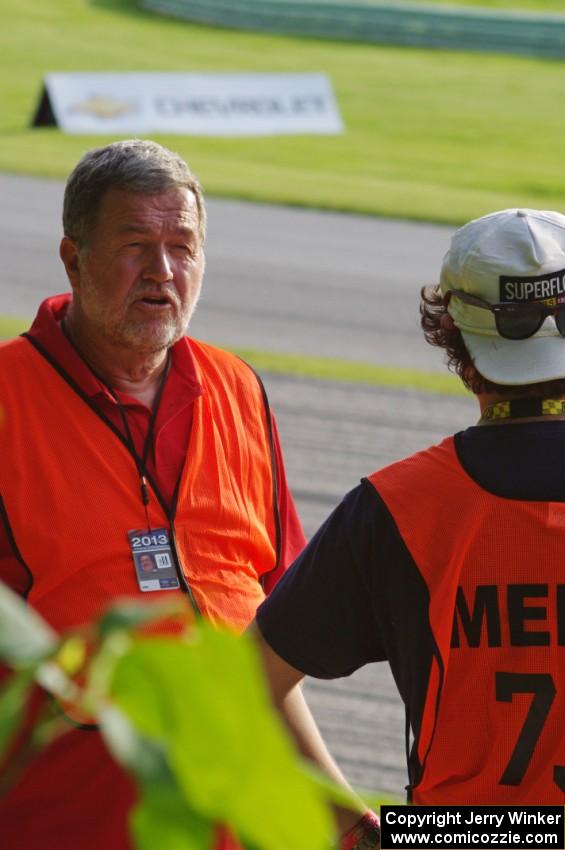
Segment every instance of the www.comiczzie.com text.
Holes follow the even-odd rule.
[[[407,806],[381,806],[382,850],[413,847],[448,848],[454,850],[506,847],[536,847],[545,850],[560,850],[565,847],[564,808],[559,806],[524,806],[520,807],[470,806],[415,807]]]

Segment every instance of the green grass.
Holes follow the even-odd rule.
[[[513,57],[388,48],[225,31],[181,23],[140,12],[130,0],[3,0],[0,46],[0,170],[63,177],[86,148],[109,141],[106,137],[65,136],[55,129],[30,129],[29,124],[39,95],[43,74],[52,71],[87,70],[210,70],[327,71],[332,78],[348,131],[337,137],[282,137],[270,139],[226,139],[158,137],[185,156],[196,170],[209,194],[355,211],[372,214],[456,223],[495,209],[510,206],[565,208],[565,171],[562,166],[565,113],[560,107],[565,86],[565,63]]]
[[[18,335],[29,328],[30,322],[26,320],[12,317],[0,316],[0,340],[10,339]]]
[[[325,358],[283,353],[282,354],[248,349],[231,349],[237,354],[252,365],[259,371],[314,378],[319,380],[340,381],[351,383],[361,383],[378,386],[412,389],[424,392],[445,395],[469,395],[462,383],[451,373],[430,373],[415,369],[382,366],[333,358]]]
[[[268,372],[278,374],[294,375],[322,380],[361,383],[385,387],[403,388],[444,395],[465,395],[466,391],[460,381],[451,374],[430,373],[412,369],[388,367],[331,358],[312,357],[293,354],[267,352],[254,349],[231,349],[262,373]],[[0,316],[0,340],[13,338],[29,327],[29,320]]]

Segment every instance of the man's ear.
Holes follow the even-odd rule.
[[[73,290],[80,288],[80,280],[81,276],[79,251],[78,247],[74,241],[65,235],[61,240],[59,254],[65,268],[67,276]]]

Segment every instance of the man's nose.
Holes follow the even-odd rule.
[[[163,283],[173,279],[173,274],[171,261],[167,251],[164,247],[160,246],[154,248],[150,253],[143,271],[143,277],[147,279]]]

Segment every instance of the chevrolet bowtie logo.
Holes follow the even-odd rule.
[[[78,112],[90,114],[102,119],[113,118],[121,116],[136,111],[136,105],[130,102],[119,100],[111,96],[96,95],[71,107],[70,111],[74,113]]]

